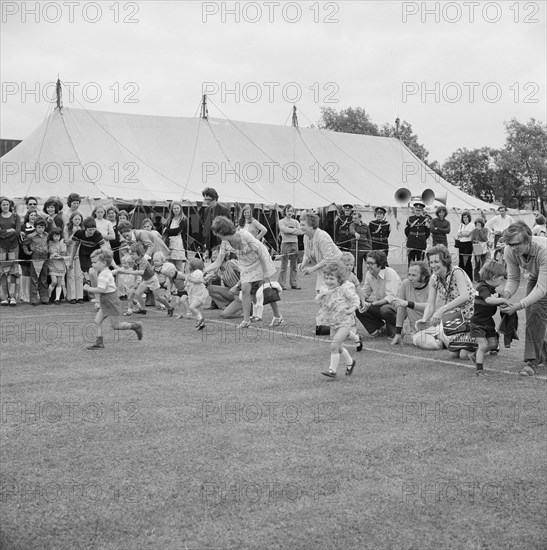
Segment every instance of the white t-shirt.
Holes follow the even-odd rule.
[[[116,291],[116,284],[113,276],[111,270],[106,267],[98,274],[97,281],[97,288],[105,289],[107,293],[111,293]]]

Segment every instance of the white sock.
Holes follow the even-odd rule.
[[[350,331],[349,335],[348,333],[348,339],[355,343],[359,342],[359,337],[357,333],[353,331]]]
[[[58,287],[55,287],[55,291],[56,295],[55,299],[58,301],[60,299],[62,288],[60,286],[56,286]]]
[[[351,366],[353,362],[353,361],[348,351],[344,348],[343,349],[340,355],[346,366]]]
[[[340,354],[337,352],[331,352],[330,364],[329,371],[336,373],[338,364],[340,359]]]

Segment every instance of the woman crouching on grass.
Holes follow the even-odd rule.
[[[360,300],[353,285],[345,284],[347,279],[347,267],[340,261],[334,264],[329,264],[323,268],[323,272],[325,285],[318,292],[316,299],[320,305],[320,310],[317,317],[320,324],[330,326],[333,335],[330,347],[330,366],[328,371],[322,372],[325,377],[336,378],[337,368],[341,356],[346,366],[346,376],[351,376],[356,363],[349,354],[343,343],[350,333],[355,324],[355,310],[360,306]]]
[[[104,348],[102,329],[101,325],[105,318],[109,317],[111,326],[115,330],[133,330],[137,334],[137,338],[141,341],[143,334],[143,325],[139,322],[118,322],[118,316],[122,314],[122,305],[118,295],[117,289],[113,274],[108,268],[112,261],[113,257],[111,251],[97,250],[91,254],[91,260],[92,266],[97,274],[97,287],[92,287],[88,284],[84,285],[84,290],[96,294],[99,298],[100,307],[95,318],[95,323],[97,326],[97,336],[95,344],[86,347],[91,350]]]

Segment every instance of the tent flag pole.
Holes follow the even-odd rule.
[[[63,106],[62,103],[62,92],[60,79],[58,74],[58,78],[56,84],[56,102],[57,108],[60,112],[61,111]]]
[[[202,96],[202,100],[201,111],[200,117],[204,119],[208,119],[207,97],[205,94]]]

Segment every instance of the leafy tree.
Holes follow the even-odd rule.
[[[521,185],[524,189],[523,197],[536,204],[541,212],[545,213],[547,190],[547,126],[532,118],[526,123],[520,123],[515,118],[505,123],[507,137],[504,150],[505,154],[506,167],[510,170],[515,179],[519,180]]]
[[[341,109],[339,113],[335,108],[327,107],[329,108],[321,107],[321,118],[318,123],[319,129],[326,129],[338,132],[379,136],[378,126],[372,122],[370,116],[366,113],[365,109],[359,107],[355,108],[349,107],[345,109]]]
[[[404,120],[399,126],[399,139],[419,158],[425,162],[430,152],[422,145],[418,143],[418,136],[413,133],[411,124]],[[386,123],[381,126],[380,135],[387,137],[397,137],[397,132],[395,124]]]
[[[493,202],[495,198],[493,181],[495,170],[495,166],[493,160],[498,152],[485,146],[484,148],[469,150],[465,148],[460,148],[449,157],[442,167],[443,177],[452,184],[460,188],[465,192],[477,197],[486,202]]]

